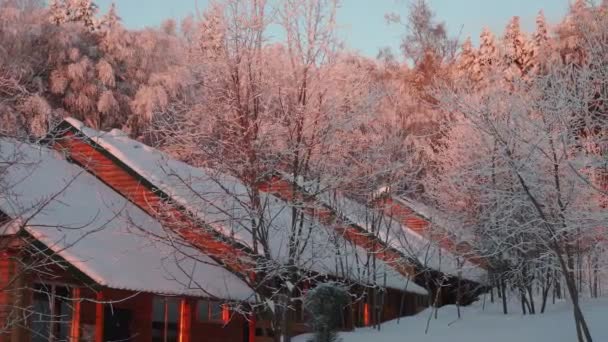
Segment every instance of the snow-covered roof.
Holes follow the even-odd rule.
[[[236,178],[209,169],[197,168],[172,159],[155,149],[128,138],[125,134],[119,131],[101,132],[87,127],[79,121],[71,118],[65,120],[126,165],[219,232],[231,237],[248,246],[253,247],[252,229],[251,210],[247,187]],[[397,289],[403,289],[407,286],[408,291],[425,294],[428,292],[380,260],[375,261],[376,268],[371,273],[365,265],[369,262],[368,253],[361,248],[350,243],[330,227],[322,225],[314,218],[305,216],[302,235],[307,241],[298,259],[299,268],[340,277],[364,283],[372,283]],[[269,194],[262,194],[261,202],[264,206],[267,230],[268,252],[274,261],[287,262],[292,212],[289,204]]]
[[[349,198],[338,191],[320,191],[317,198],[321,201],[335,210],[354,223],[369,231],[375,232],[381,240],[404,254],[418,259],[421,264],[436,270],[453,275],[458,275],[466,279],[484,283],[487,277],[487,272],[478,266],[441,248],[438,243],[431,241],[428,236],[424,236],[411,229],[396,219],[384,214],[377,210]],[[405,203],[415,212],[427,219],[433,217],[433,209],[418,203],[410,206],[406,199],[399,199]],[[315,182],[304,183],[300,182],[303,187],[314,193],[319,184]]]
[[[473,241],[476,237],[467,230],[461,229],[462,223],[451,220],[442,212],[417,200],[408,197],[395,195],[390,198],[408,208],[409,208],[416,214],[422,217],[427,221],[444,229],[447,229],[458,241]]]
[[[112,288],[171,295],[185,295],[240,300],[250,300],[255,293],[243,281],[207,256],[180,240],[173,234],[164,230],[158,222],[90,174],[77,166],[66,161],[60,153],[37,145],[23,144],[10,139],[0,139],[0,176],[4,190],[0,194],[0,210],[15,219],[2,234],[14,233],[17,220],[27,232],[100,285]]]

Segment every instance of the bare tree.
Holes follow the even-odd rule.
[[[598,154],[587,152],[580,142],[591,137],[602,147],[604,143],[603,137],[579,133],[583,128],[577,119],[593,110],[593,99],[601,95],[603,87],[598,85],[594,70],[605,67],[602,55],[603,42],[593,39],[595,32],[606,32],[600,29],[588,33],[587,37],[597,43],[586,47],[587,62],[577,66],[570,64],[557,64],[545,75],[535,79],[532,86],[519,82],[511,83],[511,94],[505,95],[500,86],[488,87],[478,94],[466,95],[457,90],[445,90],[441,92],[441,108],[461,115],[461,120],[453,126],[440,159],[451,180],[441,176],[435,194],[445,201],[451,188],[461,189],[460,201],[452,202],[451,207],[467,205],[465,194],[473,194],[472,200],[478,201],[474,211],[468,210],[488,228],[495,249],[490,251],[502,256],[506,254],[511,270],[524,279],[529,279],[535,263],[548,267],[555,266],[564,280],[572,303],[579,341],[591,341],[591,335],[579,305],[579,294],[581,290],[578,273],[581,268],[580,256],[590,250],[589,242],[597,237],[596,227],[601,226],[607,217],[597,194],[602,192],[584,174],[597,162]],[[598,131],[605,131],[602,120],[591,120]],[[529,288],[530,284],[522,284],[522,306],[525,301],[523,289]],[[533,303],[524,303],[533,314],[535,309]],[[606,25],[601,18],[593,25]],[[463,135],[469,135],[468,139],[462,140]],[[550,256],[553,261],[547,261],[546,256]]]

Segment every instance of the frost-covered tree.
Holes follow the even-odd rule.
[[[478,52],[473,46],[469,36],[464,42],[461,47],[460,53],[457,60],[456,70],[457,74],[456,77],[463,79],[469,79],[474,82],[479,81],[481,76],[478,61]]]
[[[436,21],[434,13],[426,0],[417,0],[410,3],[408,11],[408,16],[405,22],[401,22],[400,16],[396,14],[390,14],[386,16],[388,21],[393,22],[400,23],[405,26],[406,34],[402,39],[401,47],[404,55],[407,59],[411,60],[415,66],[430,58],[437,60],[440,64],[448,62],[455,56],[458,45],[456,40],[448,36],[445,23]]]
[[[392,13],[385,16],[387,21],[401,25],[404,32],[401,43],[402,55],[404,59],[403,63],[393,66],[389,69],[385,69],[382,79],[384,93],[381,98],[383,115],[389,116],[399,128],[392,133],[399,134],[408,144],[416,140],[422,145],[435,144],[437,138],[442,134],[438,123],[450,115],[436,110],[436,100],[429,90],[438,84],[453,82],[453,78],[462,75],[455,62],[457,55],[459,44],[457,39],[449,35],[445,23],[438,19],[427,1],[423,0],[410,2],[407,16],[402,19],[398,14]],[[408,188],[416,188],[415,184],[409,184]],[[421,163],[425,168],[430,166],[426,163]],[[409,139],[416,136],[421,139]],[[411,179],[404,183],[412,183]],[[387,139],[394,142],[398,140]]]
[[[543,47],[549,40],[549,31],[544,13],[541,9],[538,14],[536,18],[536,28],[535,32],[533,36],[533,40],[536,48]]]
[[[49,2],[49,20],[53,23],[57,25],[63,24],[69,22],[79,23],[92,32],[98,29],[98,22],[96,17],[98,10],[97,4],[90,0],[53,0]]]
[[[107,13],[103,15],[100,21],[101,30],[107,33],[113,30],[120,25],[121,19],[118,14],[115,3],[113,2],[110,7]]]
[[[68,3],[67,9],[72,21],[81,22],[89,31],[94,31],[98,29],[98,24],[96,16],[98,9],[97,5],[91,0],[70,0]]]
[[[505,75],[510,78],[519,76],[525,73],[525,68],[530,58],[530,53],[528,50],[528,44],[526,36],[521,30],[519,17],[515,16],[511,20],[507,26],[502,42],[502,46],[504,50],[503,55],[503,64],[505,68]]]
[[[349,295],[346,289],[338,283],[321,283],[306,293],[304,300],[304,309],[310,313],[311,321],[311,325],[314,332],[314,337],[309,341],[314,342],[336,342],[340,341],[337,335],[337,331],[341,324],[343,319],[344,308],[349,304]]]
[[[65,2],[60,0],[51,0],[49,3],[49,17],[52,23],[58,25],[62,24],[69,20],[67,12],[67,8]]]
[[[592,17],[597,9],[595,6],[590,6],[589,2],[585,0],[577,0],[571,4],[570,9],[565,18],[558,26],[556,30],[559,39],[557,49],[563,62],[577,64],[581,63],[584,58],[584,52],[582,48],[584,41],[585,30],[590,28],[587,24],[592,21]]]
[[[578,302],[578,292],[575,273],[571,270],[577,260],[573,247],[603,219],[597,201],[590,201],[590,188],[568,166],[577,156],[571,154],[571,149],[555,145],[568,131],[567,127],[559,126],[545,114],[525,109],[534,101],[528,97],[518,94],[516,98],[505,98],[505,93],[499,90],[481,97],[458,95],[445,100],[446,109],[457,110],[465,117],[459,126],[467,127],[474,138],[463,141],[462,130],[455,130],[449,135],[445,150],[438,158],[444,165],[439,181],[428,187],[436,190],[435,194],[445,200],[450,187],[461,188],[453,194],[461,198],[453,204],[447,201],[442,203],[461,216],[466,212],[471,214],[477,227],[486,227],[481,235],[497,245],[486,245],[488,256],[500,255],[503,262],[507,262],[509,272],[517,277],[511,280],[516,284],[529,277],[533,270],[530,266],[542,255],[549,253],[556,259],[560,275],[564,278],[574,305],[577,327],[586,330]],[[562,189],[568,189],[569,202],[564,202]],[[535,115],[539,115],[536,124],[529,124]],[[463,194],[474,194],[468,203]],[[468,204],[479,203],[468,210]],[[582,224],[582,217],[590,225]],[[450,161],[459,163],[451,166]],[[522,292],[522,306],[525,301]],[[451,153],[458,158],[450,158]]]
[[[528,59],[524,69],[525,73],[529,73],[535,75],[542,72],[544,64],[548,62],[547,60],[551,58],[549,30],[543,10],[540,10],[536,18],[536,28],[531,40],[528,43],[528,49],[530,56]]]
[[[47,9],[40,2],[22,0],[0,2],[0,17],[3,27],[14,27],[0,32],[0,39],[3,45],[0,73],[9,96],[3,97],[2,102],[6,109],[2,113],[8,123],[3,128],[15,127],[22,130],[22,134],[37,136],[44,134],[52,123],[67,115],[74,116],[97,128],[108,129],[118,127],[129,131],[138,137],[154,112],[162,111],[187,93],[185,89],[190,79],[184,72],[185,52],[180,39],[156,30],[130,31],[123,27],[114,7],[103,17],[97,18],[95,4],[90,1],[53,1]]]
[[[204,13],[204,19],[199,26],[199,47],[205,56],[211,58],[222,58],[222,51],[224,47],[225,39],[225,29],[223,21],[221,9],[218,4],[215,4],[213,8]]]
[[[567,61],[548,66],[545,74],[536,76],[530,83],[512,82],[507,93],[500,83],[491,84],[474,93],[464,93],[461,88],[447,89],[440,95],[442,108],[458,115],[458,122],[450,128],[436,160],[441,169],[428,184],[429,193],[464,222],[475,222],[480,242],[479,250],[483,251],[510,283],[519,288],[523,310],[535,313],[534,298],[529,281],[543,282],[544,307],[549,286],[563,283],[571,300],[579,341],[591,341],[591,334],[579,305],[579,297],[584,290],[583,274],[587,266],[593,269],[601,267],[586,257],[602,250],[595,247],[603,233],[596,229],[607,219],[602,200],[605,190],[592,180],[591,174],[604,169],[591,166],[601,164],[603,152],[590,152],[584,146],[602,149],[605,144],[604,130],[606,122],[596,116],[599,103],[592,99],[604,98],[603,74],[608,62],[605,57],[605,38],[606,18],[600,15],[589,15],[587,30],[581,30],[581,48],[586,58],[575,68]],[[589,284],[594,282],[590,272]]]
[[[500,62],[499,49],[496,43],[495,37],[491,31],[487,28],[484,28],[480,36],[480,42],[478,62],[481,69],[484,74],[484,77],[493,70],[499,66]]]
[[[589,0],[574,0],[571,5],[571,10],[576,13],[578,12],[579,13],[587,10],[589,6]]]

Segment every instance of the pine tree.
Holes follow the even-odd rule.
[[[105,52],[107,60],[112,64],[119,64],[125,62],[132,54],[129,47],[129,43],[132,39],[133,35],[125,29],[121,24],[121,19],[118,14],[114,3],[112,3],[108,11],[101,19],[99,23],[99,32],[102,37],[100,41],[101,49]]]
[[[70,13],[72,17],[72,21],[81,22],[85,27],[91,31],[96,31],[99,26],[96,18],[95,17],[98,11],[97,5],[90,0],[72,0],[70,4]]]
[[[99,28],[99,24],[96,18],[96,16],[98,9],[97,5],[90,0],[51,0],[49,4],[49,18],[52,23],[59,25],[68,22],[79,22],[91,32],[95,31]]]
[[[68,21],[67,12],[65,1],[57,0],[51,0],[49,3],[49,19],[52,23],[56,25],[60,25]]]
[[[488,28],[484,28],[480,36],[480,43],[478,63],[481,71],[484,74],[497,67],[499,63],[499,54],[494,35],[492,33]]]
[[[558,47],[561,58],[566,63],[570,63],[577,64],[581,63],[584,58],[584,53],[581,46],[582,44],[581,37],[585,35],[588,28],[586,23],[591,20],[589,8],[586,0],[576,0],[570,7],[570,11],[564,20],[559,26],[557,31],[559,38],[559,45]]]
[[[120,25],[121,18],[118,16],[116,8],[115,3],[113,2],[110,7],[110,8],[106,14],[102,17],[100,24],[101,28],[105,31],[110,31],[117,27],[119,25]]]
[[[572,12],[577,13],[579,13],[585,11],[587,8],[588,10],[588,5],[587,0],[575,0],[574,4],[572,6]]]
[[[467,37],[461,47],[461,51],[458,60],[457,67],[457,71],[458,77],[463,78],[467,78],[473,81],[478,81],[481,76],[479,71],[478,60],[478,53],[473,46],[470,37]]]
[[[536,30],[534,34],[534,43],[538,46],[542,46],[547,42],[549,38],[548,33],[548,29],[546,21],[544,14],[545,13],[541,10],[538,14],[536,18]]]
[[[224,45],[223,16],[221,8],[215,6],[205,12],[203,21],[200,25],[199,36],[199,45],[204,56],[211,58],[216,58],[220,55]]]
[[[510,78],[523,75],[526,65],[530,56],[528,49],[526,35],[521,31],[520,24],[520,20],[518,16],[514,16],[507,26],[503,40],[504,52],[503,59],[506,70],[507,77]]]
[[[524,70],[527,75],[527,73],[536,74],[540,72],[544,64],[547,57],[548,51],[547,45],[549,44],[549,32],[543,10],[540,10],[536,18],[536,29],[533,35],[533,39],[528,42],[528,49],[530,56],[527,60]]]

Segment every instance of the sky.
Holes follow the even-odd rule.
[[[497,35],[501,35],[510,18],[516,15],[520,16],[523,29],[529,32],[534,31],[536,14],[542,9],[549,23],[556,23],[564,16],[568,8],[569,0],[428,0],[438,19],[445,22],[451,34],[458,37],[462,40],[470,36],[476,45],[482,29],[486,26]],[[394,24],[388,25],[384,18],[385,13],[395,12],[406,18],[407,12],[407,0],[342,0],[338,15],[339,32],[347,46],[370,57],[374,57],[380,48],[389,47],[396,53],[399,49],[399,42],[404,29]],[[180,19],[199,10],[203,11],[207,5],[207,0],[97,0],[101,11],[105,12],[111,3],[115,2],[123,22],[127,27],[135,29],[158,25],[164,20],[169,18]]]

